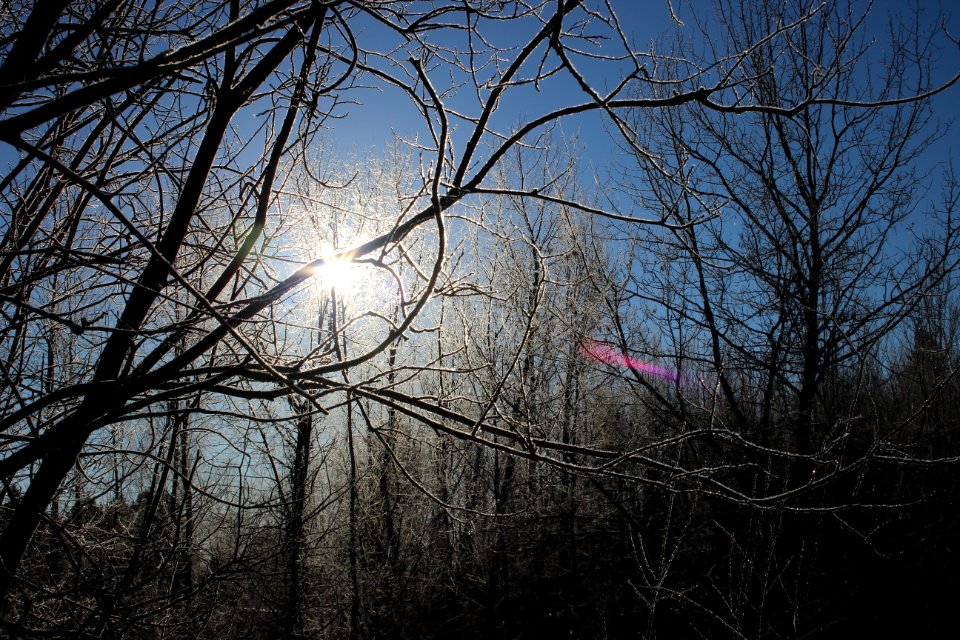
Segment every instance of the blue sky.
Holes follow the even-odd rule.
[[[331,160],[337,157],[350,160],[378,154],[399,135],[407,139],[426,136],[425,123],[409,102],[397,89],[350,89],[343,94],[344,99],[359,102],[340,106],[336,112],[342,118],[330,120],[324,155]],[[494,119],[494,126],[503,130],[518,122],[561,105],[584,101],[586,97],[569,77],[564,76],[544,82],[539,91],[528,88],[508,91]],[[678,27],[670,16],[671,3],[666,0],[614,0],[613,4],[626,34],[635,48],[644,52],[659,36],[668,34]],[[615,156],[615,150],[606,135],[604,121],[595,113],[587,116],[569,118],[560,123],[559,133],[579,139],[583,167],[588,174],[594,169],[602,172]],[[865,27],[879,50],[883,47],[888,12],[908,9],[910,3],[893,0],[878,0]],[[582,58],[575,61],[600,88],[609,87],[619,78],[620,70],[615,63],[598,64]],[[379,44],[385,52],[393,47],[395,38],[374,23],[351,23],[364,46]],[[946,27],[953,37],[960,37],[960,2],[953,1],[943,5],[921,1],[928,25],[940,6],[949,13]],[[672,5],[683,24],[680,30],[690,34],[697,29],[695,10],[708,5],[707,0],[673,1]],[[523,41],[525,28],[504,21],[489,33],[499,46],[515,45]],[[933,101],[937,116],[945,122],[950,120],[960,104],[960,87],[954,87]],[[936,142],[927,157],[931,165],[949,160],[958,134],[952,130]],[[940,79],[944,80],[960,67],[960,56],[948,46],[940,56]],[[478,109],[466,87],[445,102],[467,113],[476,114]],[[441,69],[430,75],[438,90],[447,89],[452,78]],[[16,156],[8,146],[0,144],[0,164],[15,161]],[[470,126],[459,122],[461,136]],[[456,140],[458,152],[463,149],[462,140]]]
[[[410,140],[428,135],[423,120],[399,90],[387,88],[375,89],[352,90],[348,97],[360,103],[341,106],[338,112],[343,118],[330,121],[327,158],[337,155],[350,159],[358,159],[377,154],[397,136]],[[698,27],[694,10],[709,3],[705,1],[673,2],[674,13],[684,24],[678,27],[670,15],[667,0],[637,1],[621,0],[613,3],[625,32],[635,49],[645,51],[661,36],[669,38],[676,28],[691,36]],[[540,91],[529,89],[507,91],[493,121],[496,128],[507,129],[513,124],[548,111],[552,108],[586,100],[586,96],[568,76],[544,82]],[[597,170],[602,174],[616,155],[614,146],[607,137],[603,120],[595,113],[563,120],[558,131],[563,135],[577,138],[580,145],[582,166],[587,173]],[[880,0],[874,4],[870,17],[864,27],[864,34],[879,54],[884,48],[889,13],[908,9],[910,4],[896,0]],[[612,86],[620,76],[620,69],[613,63],[597,63],[581,58],[575,63],[602,88]],[[955,86],[934,100],[934,108],[939,119],[948,124],[960,103],[960,86]],[[939,138],[926,156],[931,165],[950,160],[957,133],[952,131]],[[392,47],[390,36],[377,25],[359,24],[357,28],[358,39],[368,43],[383,40],[383,50]],[[498,44],[507,45],[523,42],[523,35],[511,23],[501,23],[497,28],[489,32]],[[960,67],[960,58],[955,51],[945,49],[941,54],[939,67],[934,70],[944,81]],[[469,86],[446,100],[446,104],[471,115],[478,112],[475,99],[470,99]],[[960,36],[960,2],[953,2],[943,10],[951,12],[945,27],[955,37]],[[431,76],[437,90],[442,91],[452,85],[445,69]],[[935,3],[920,3],[928,27],[937,9]],[[463,122],[457,123],[461,135],[471,127]],[[455,138],[456,150],[462,151],[463,141]],[[941,37],[941,44],[948,46],[949,42]]]

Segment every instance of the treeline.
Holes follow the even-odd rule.
[[[8,602],[8,613],[40,621],[51,631],[115,637],[520,637],[537,634],[583,637],[840,637],[853,633],[919,633],[933,637],[947,627],[958,583],[953,545],[958,532],[958,315],[947,284],[923,297],[889,336],[870,365],[836,367],[818,382],[815,457],[796,454],[796,388],[780,388],[768,413],[754,404],[755,376],[731,363],[730,383],[745,391],[735,399],[753,410],[739,417],[717,400],[718,378],[693,377],[694,364],[675,358],[671,364],[685,375],[665,378],[591,356],[582,336],[609,333],[619,320],[603,310],[597,251],[583,241],[600,233],[554,211],[506,208],[484,229],[500,240],[492,275],[513,295],[479,305],[472,294],[441,297],[428,333],[396,344],[385,354],[387,389],[437,400],[434,417],[416,418],[358,395],[344,394],[327,415],[282,399],[250,403],[249,416],[265,419],[266,430],[218,415],[221,401],[204,395],[152,418],[154,458],[131,466],[116,440],[73,473],[49,510],[24,569],[32,594]],[[246,430],[250,462],[223,463],[212,448],[232,423],[235,434]],[[488,438],[452,439],[442,428],[485,411],[491,416]],[[636,341],[650,326],[639,320],[626,334]],[[537,443],[547,440],[567,446],[547,451]],[[403,374],[419,350],[416,375]],[[17,500],[16,485],[3,495],[7,505]],[[332,313],[330,293],[316,301]],[[516,230],[508,242],[495,226]],[[225,475],[202,469],[224,465]],[[617,452],[598,462],[597,451]]]

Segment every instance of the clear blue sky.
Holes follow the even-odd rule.
[[[350,97],[362,103],[342,106],[339,112],[347,117],[331,122],[329,145],[345,156],[362,158],[383,148],[393,140],[395,134],[411,140],[418,135],[424,141],[427,131],[422,119],[397,89],[363,89],[351,92]],[[495,127],[507,130],[511,124],[548,111],[555,107],[587,99],[569,76],[544,82],[540,90],[508,91],[493,122]],[[613,3],[625,32],[635,48],[644,51],[662,35],[668,36],[677,27],[670,15],[667,0],[620,0]],[[612,146],[606,137],[602,120],[594,113],[588,116],[570,118],[561,123],[561,133],[579,137],[585,164],[602,169],[613,157]],[[864,30],[878,50],[885,44],[888,14],[908,9],[911,4],[897,0],[880,0],[875,3]],[[949,122],[960,104],[960,86],[956,86],[935,99],[935,110],[942,121]],[[616,65],[592,63],[580,59],[585,73],[598,80],[599,87],[609,86],[619,78]],[[691,33],[698,28],[692,11],[708,4],[706,0],[694,0],[685,3],[672,0],[676,15],[684,24],[680,29]],[[940,138],[928,154],[929,161],[933,163],[949,160],[958,135],[952,129],[949,134]],[[935,69],[942,81],[948,78],[960,67],[960,57],[955,50],[944,50],[940,57],[941,68]],[[463,88],[458,96],[448,99],[446,103],[471,114],[477,114],[476,101],[469,98],[469,88]],[[951,2],[943,9],[949,13],[946,26],[954,38],[960,36],[960,2]],[[523,40],[512,24],[502,22],[505,26],[491,32],[500,44],[515,44]],[[358,24],[360,40],[378,41],[380,27],[370,24]],[[928,26],[938,9],[935,3],[921,3]],[[444,90],[449,77],[439,73],[432,77],[437,89]],[[465,123],[459,123],[461,133],[469,128]],[[389,49],[385,32],[383,50]],[[462,141],[458,141],[457,150],[462,151]],[[944,37],[940,44],[950,45]]]
[[[343,118],[330,121],[327,157],[361,158],[390,144],[396,134],[409,138],[427,135],[421,118],[398,90],[359,89],[345,92],[344,97],[361,103],[341,106],[337,111]],[[512,123],[548,111],[554,107],[587,99],[567,76],[545,82],[539,92],[529,89],[508,92],[494,120],[495,127],[508,130]],[[635,48],[645,50],[660,36],[677,28],[670,15],[668,0],[614,0],[613,4],[626,34]],[[571,118],[561,123],[562,133],[578,137],[581,143],[583,160],[587,166],[602,169],[612,158],[612,146],[605,136],[604,125],[596,113],[586,117]],[[911,3],[895,0],[877,0],[866,28],[867,33],[875,35],[877,47],[883,47],[888,12],[906,10]],[[676,14],[685,24],[680,29],[694,31],[697,27],[694,11],[709,4],[708,0],[672,1]],[[580,59],[585,73],[596,79],[601,88],[615,82],[619,75],[616,65],[591,63]],[[941,119],[949,121],[960,105],[960,85],[935,99],[935,110]],[[383,50],[389,50],[394,39],[373,23],[352,25],[357,29],[359,38],[367,46],[383,37]],[[959,134],[952,129],[949,134],[940,138],[928,156],[930,163],[943,162],[950,158]],[[514,45],[523,40],[515,25],[505,22],[490,34],[501,45]],[[940,79],[947,79],[960,65],[960,56],[955,48],[941,52]],[[960,37],[960,1],[953,0],[941,6],[948,13],[947,29],[955,38]],[[469,101],[469,89],[463,88],[458,96],[448,99],[447,103],[468,113],[477,114],[476,101]],[[0,163],[7,164],[17,157],[7,145],[0,144]],[[449,77],[437,72],[432,78],[438,90],[445,90]],[[937,12],[939,4],[922,1],[928,22]],[[469,127],[459,122],[461,135]]]

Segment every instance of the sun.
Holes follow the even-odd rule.
[[[324,260],[324,264],[317,269],[316,276],[321,287],[328,290],[336,290],[342,293],[347,293],[353,290],[358,285],[361,278],[361,267],[349,259],[339,258],[329,258]]]

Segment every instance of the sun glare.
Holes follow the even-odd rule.
[[[316,274],[320,285],[326,289],[335,289],[339,292],[344,293],[350,292],[358,283],[361,269],[350,260],[342,259],[328,259],[323,266],[318,269]]]

